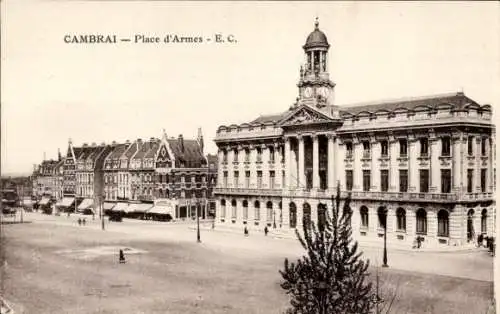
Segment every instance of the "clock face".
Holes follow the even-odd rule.
[[[306,97],[311,97],[312,93],[312,88],[310,87],[308,87],[306,88],[304,93]]]

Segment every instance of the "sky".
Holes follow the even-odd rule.
[[[207,153],[215,153],[217,149],[213,141],[218,126],[251,121],[261,115],[286,111],[298,95],[297,85],[300,65],[304,62],[303,46],[308,34],[313,30],[316,17],[331,46],[328,54],[330,77],[336,83],[335,100],[337,105],[404,97],[419,96],[462,91],[480,104],[498,105],[500,98],[500,18],[499,2],[218,2],[106,1],[8,1],[2,1],[1,54],[1,174],[27,174],[44,159],[57,158],[58,148],[65,154],[70,137],[75,145],[162,137],[163,128],[168,136],[196,138],[198,128],[202,128]],[[237,43],[169,43],[134,43],[135,34],[163,38],[169,34],[214,38],[215,34],[233,35]],[[120,42],[114,45],[64,43],[64,35],[115,34],[120,38],[131,38],[133,42]]]

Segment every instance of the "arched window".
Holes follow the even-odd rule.
[[[222,199],[220,203],[221,205],[221,218],[224,219],[226,215],[226,203],[225,199]]]
[[[406,231],[406,213],[404,209],[402,208],[398,208],[396,213],[397,219],[397,230],[400,231]]]
[[[247,220],[248,218],[248,202],[247,200],[243,200],[242,204],[243,208],[243,220]]]
[[[475,235],[474,225],[473,223],[475,211],[471,208],[469,210],[467,214],[467,237],[468,241],[474,240],[473,239]]]
[[[387,216],[387,209],[384,207],[379,207],[377,212],[378,216],[378,227],[382,229],[384,229],[386,228]]]
[[[368,208],[366,206],[362,206],[360,209],[361,227],[364,228],[368,228],[369,224]]]
[[[231,217],[232,219],[236,219],[237,217],[237,202],[234,198],[231,202],[232,215]]]
[[[419,234],[423,234],[423,235],[427,234],[427,214],[425,210],[421,208],[417,211],[416,216],[416,223],[417,221],[416,229],[416,233]]]
[[[255,220],[258,221],[260,220],[260,203],[257,199],[254,204],[254,208],[255,212],[254,214],[255,216]]]
[[[267,220],[268,222],[272,221],[273,217],[273,203],[270,201],[268,201],[266,205],[267,211]]]
[[[481,233],[486,234],[487,232],[487,210],[486,208],[482,210],[481,217]]]
[[[324,204],[318,204],[317,212],[318,230],[320,231],[324,231],[326,222],[326,205]]]
[[[293,202],[289,204],[289,220],[290,228],[296,228],[297,224],[297,211],[296,206]]]
[[[308,203],[304,203],[303,206],[303,224],[305,225],[311,223],[311,208],[309,204]]]
[[[438,236],[444,237],[448,237],[449,235],[449,215],[448,211],[444,210],[440,210],[438,213]]]

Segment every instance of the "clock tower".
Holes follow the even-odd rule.
[[[328,64],[328,51],[330,46],[326,36],[319,28],[319,23],[316,17],[315,27],[314,31],[310,33],[303,48],[305,53],[305,64],[300,69],[300,78],[298,83],[299,91],[299,97],[298,104],[305,104],[319,108],[334,105],[334,90],[335,84],[329,79]]]

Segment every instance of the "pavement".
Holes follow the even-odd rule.
[[[427,250],[403,250],[388,248],[388,263],[391,268],[407,271],[441,275],[487,281],[493,281],[493,259],[485,248],[469,248],[462,250],[451,250],[446,252]],[[230,232],[226,230],[211,229],[211,222],[200,222],[201,245],[213,250],[257,260],[269,257],[280,259],[287,257],[293,259],[302,256],[304,251],[299,242],[290,238],[282,238],[253,233],[246,237],[241,233]],[[196,221],[188,222],[168,222],[146,221],[131,219],[124,219],[123,222],[111,222],[105,221],[105,232],[117,233],[124,239],[143,239],[161,242],[187,243],[196,243],[197,234],[196,229]],[[23,221],[30,221],[37,224],[48,224],[70,226],[76,228],[103,229],[99,219],[92,220],[92,216],[85,216],[87,221],[86,226],[78,226],[77,220],[83,216],[71,214],[70,218],[66,215],[56,216],[37,213],[25,213]],[[372,266],[377,266],[381,265],[383,250],[379,247],[373,247],[360,244],[359,249],[363,252],[363,256],[369,259]]]

